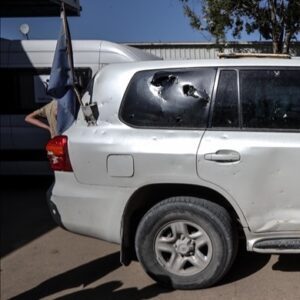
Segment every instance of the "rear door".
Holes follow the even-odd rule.
[[[266,69],[219,70],[218,79],[218,86],[216,90],[211,122],[211,127],[204,135],[197,156],[197,168],[198,176],[220,187],[232,196],[240,207],[244,214],[252,231],[257,232],[300,231],[300,159],[300,69],[281,69],[273,68]]]

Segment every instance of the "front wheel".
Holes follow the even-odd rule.
[[[206,200],[192,197],[172,197],[161,202],[149,210],[144,216],[140,222],[137,231],[135,241],[135,245],[137,256],[147,273],[154,279],[164,285],[179,289],[191,289],[208,287],[212,285],[222,278],[230,267],[235,257],[237,244],[235,227],[227,211],[222,207]]]

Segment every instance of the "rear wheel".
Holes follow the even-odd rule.
[[[172,197],[161,202],[149,210],[141,220],[137,230],[135,241],[136,252],[139,260],[148,274],[157,281],[165,285],[180,289],[191,289],[208,287],[212,285],[222,278],[231,266],[236,253],[237,241],[235,228],[227,211],[222,207],[206,200],[192,197]]]

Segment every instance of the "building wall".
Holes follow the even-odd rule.
[[[218,58],[218,52],[231,53],[235,52],[250,53],[272,53],[272,42],[249,42],[237,43],[229,42],[231,43],[219,44],[219,45],[212,43],[128,43],[128,45],[138,48],[155,55],[165,59],[177,60],[182,59],[211,59]],[[300,42],[296,42],[292,44],[291,51],[292,56],[300,56]]]

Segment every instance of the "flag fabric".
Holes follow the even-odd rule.
[[[62,6],[61,19],[61,28],[56,47],[47,90],[47,93],[52,96],[57,100],[57,130],[58,134],[61,134],[71,126],[75,119],[76,108],[74,88],[74,79],[73,56],[71,42],[71,38],[64,8]]]
[[[69,89],[66,93],[62,98],[58,99],[57,106],[57,130],[58,134],[62,134],[65,131],[72,125],[75,119],[76,110],[74,89]]]

